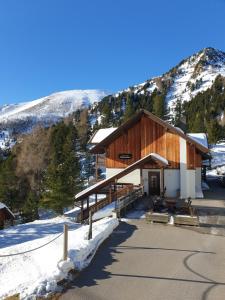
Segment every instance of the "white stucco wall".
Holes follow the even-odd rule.
[[[169,197],[175,197],[177,194],[177,190],[180,189],[180,170],[165,169],[164,172],[164,185],[166,188],[166,196]],[[140,169],[138,169],[133,171],[129,174],[125,176],[118,180],[118,182],[125,183],[131,183],[136,185],[141,183],[140,180]],[[163,191],[163,187],[162,172],[160,169],[143,169],[143,178],[144,192],[149,193],[148,172],[152,171],[153,172],[160,172],[160,176],[161,192]],[[114,175],[118,173],[124,169],[112,168],[107,168],[106,171],[106,178],[107,178]]]
[[[186,170],[186,177],[187,187],[187,191],[186,198],[191,197],[191,198],[195,198],[196,196],[195,179],[195,175],[196,171],[194,170]]]
[[[119,179],[118,182],[123,183],[131,183],[136,185],[140,184],[140,169],[136,169],[127,175]],[[106,168],[106,178],[117,174],[121,171],[125,169],[117,168]]]
[[[201,182],[202,181],[201,177],[202,179],[201,168],[196,168],[195,182],[196,188],[200,188],[199,189],[201,188]]]
[[[166,196],[169,197],[176,197],[177,195],[178,190],[180,190],[180,170],[178,169],[165,169],[164,172],[164,185],[166,188]]]
[[[187,196],[187,181],[186,177],[187,165],[187,153],[186,144],[186,140],[181,137],[180,138],[180,197],[182,198],[186,198]]]
[[[195,186],[196,194],[196,198],[203,198],[204,196],[202,190],[202,179],[201,168],[196,168],[195,177]]]
[[[189,198],[187,197],[195,198],[196,196],[196,170],[191,170],[187,169],[187,153],[186,140],[181,137],[180,138],[180,197],[183,198]]]

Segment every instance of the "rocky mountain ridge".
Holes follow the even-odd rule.
[[[176,66],[161,76],[150,79],[140,84],[135,85],[115,94],[115,96],[125,92],[132,92],[135,94],[152,94],[156,90],[165,94],[166,103],[169,109],[173,111],[179,98],[180,102],[189,101],[199,93],[205,91],[212,86],[217,76],[220,75],[225,77],[225,52],[210,47],[204,49],[189,57],[183,60]]]

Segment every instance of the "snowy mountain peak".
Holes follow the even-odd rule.
[[[196,54],[192,56],[181,62],[178,66],[173,69],[172,80],[167,93],[166,98],[169,107],[173,110],[176,105],[177,100],[179,99],[183,102],[185,101],[189,101],[195,96],[199,93],[204,91],[211,87],[217,76],[220,75],[225,76],[225,53],[221,51],[217,50],[213,48],[205,48]],[[171,74],[170,70],[167,74]]]
[[[34,118],[36,120],[44,120],[53,121],[67,116],[78,109],[88,107],[94,103],[99,101],[103,98],[108,94],[104,91],[100,90],[70,90],[51,94],[51,95],[36,100],[15,104],[11,104],[0,107],[0,122],[4,123],[12,121],[23,120]]]
[[[211,47],[207,47],[209,48],[205,48],[199,53],[202,53],[204,58],[209,62],[213,64],[215,62],[223,62],[224,64],[225,60],[225,52],[219,50]]]

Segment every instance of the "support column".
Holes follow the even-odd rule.
[[[95,158],[96,156],[95,170],[95,178],[97,182],[98,178],[98,154],[96,154]]]
[[[81,215],[80,219],[81,217],[81,223],[83,223],[83,198],[81,201],[81,212],[80,217]]]
[[[164,195],[164,167],[162,167],[161,170],[161,174],[162,186],[161,184],[162,188],[161,194]]]
[[[111,186],[110,184],[109,191],[109,203],[113,202],[112,201],[112,197]]]
[[[89,196],[86,201],[87,201],[87,208],[89,212]]]
[[[143,178],[143,170],[141,167],[140,172],[140,182],[142,186],[144,185]]]

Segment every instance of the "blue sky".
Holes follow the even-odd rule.
[[[37,0],[0,0],[0,104],[10,103],[35,99],[53,92],[68,89],[87,89],[98,88],[114,92],[165,72],[184,58],[205,47],[211,46],[225,51],[225,0],[191,0],[187,1],[173,0],[153,1],[149,0]]]

